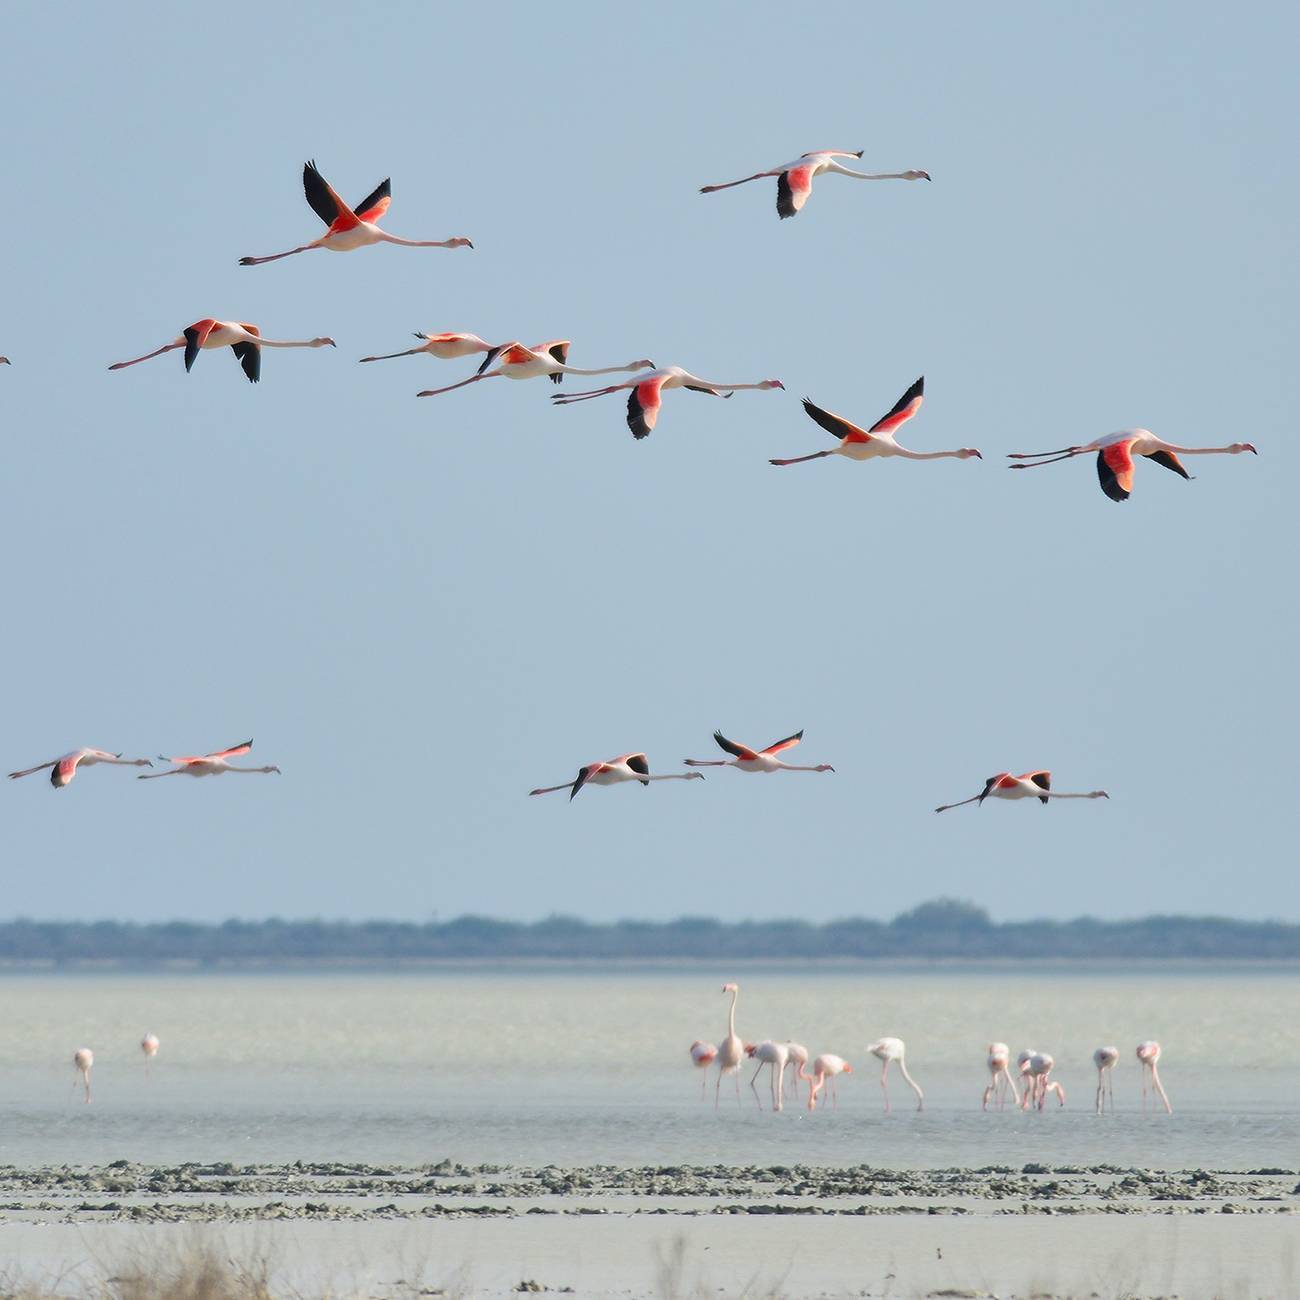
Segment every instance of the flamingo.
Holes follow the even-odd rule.
[[[808,1108],[810,1112],[816,1109],[816,1095],[829,1083],[829,1087],[833,1108],[837,1108],[837,1091],[835,1080],[838,1075],[852,1073],[852,1066],[840,1056],[828,1053],[817,1056],[813,1061],[811,1074],[807,1073],[801,1064],[797,1077],[805,1079],[809,1082]]]
[[[179,348],[185,348],[184,360],[185,368],[188,373],[200,351],[227,347],[231,348],[249,381],[256,384],[260,379],[261,361],[261,348],[317,348],[336,345],[332,338],[324,337],[295,341],[271,340],[262,338],[258,326],[247,323],[231,322],[205,318],[187,327],[176,340],[142,356],[113,364],[108,370],[117,371],[135,365]]]
[[[518,343],[510,343],[491,348],[478,372],[469,378],[447,386],[418,393],[419,397],[436,396],[484,380],[499,377],[522,380],[545,375],[558,384],[565,373],[590,376],[649,369],[654,363],[648,359],[641,359],[621,365],[591,369],[574,368],[565,364],[570,344],[565,340],[551,340],[530,348]],[[499,356],[500,364],[496,370],[486,370]]]
[[[735,756],[729,760],[682,760],[689,767],[732,766],[746,772],[806,771],[819,772],[835,772],[830,764],[821,764],[810,766],[791,765],[780,760],[778,754],[799,744],[803,734],[801,730],[787,738],[774,742],[763,750],[757,751],[729,740],[719,731],[713,732],[715,741],[723,750]]]
[[[1021,1073],[1027,1077],[1026,1091],[1022,1103],[1022,1109],[1029,1109],[1031,1104],[1036,1104],[1040,1112],[1044,1107],[1047,1094],[1055,1093],[1061,1106],[1065,1105],[1065,1095],[1062,1085],[1058,1082],[1049,1082],[1050,1073],[1055,1064],[1054,1059],[1050,1054],[1035,1052],[1025,1061],[1021,1068]]]
[[[1093,1054],[1093,1061],[1098,1073],[1098,1080],[1095,1098],[1096,1114],[1104,1113],[1106,1099],[1109,1098],[1112,1113],[1114,1108],[1113,1093],[1113,1069],[1119,1059],[1119,1049],[1114,1046],[1104,1046],[1096,1049]]]
[[[0,356],[0,364],[9,365],[11,364],[10,360],[5,356]]]
[[[798,1085],[801,1070],[805,1070],[809,1060],[809,1053],[807,1048],[801,1044],[788,1040],[784,1044],[787,1051],[787,1064],[792,1074],[792,1086],[796,1103],[798,1099]]]
[[[566,789],[570,790],[570,802],[585,784],[609,785],[630,781],[637,781],[646,786],[652,781],[657,781],[703,777],[701,773],[675,773],[650,775],[646,754],[642,752],[634,752],[605,761],[586,765],[579,769],[576,780],[555,786],[534,789],[529,792],[530,797]]]
[[[1157,1041],[1148,1040],[1139,1044],[1136,1050],[1137,1057],[1143,1068],[1142,1087],[1143,1109],[1146,1110],[1148,1090],[1148,1074],[1152,1086],[1162,1101],[1167,1113],[1172,1114],[1172,1108],[1160,1080],[1158,1073],[1158,1063],[1161,1053],[1161,1046]]]
[[[785,1071],[790,1058],[789,1050],[785,1045],[771,1040],[766,1040],[756,1045],[746,1044],[744,1049],[747,1055],[759,1063],[751,1079],[750,1085],[758,1101],[756,1078],[766,1064],[770,1070],[770,1081],[773,1109],[780,1112],[783,1108]],[[761,1111],[761,1100],[758,1107]]]
[[[738,999],[738,983],[729,983],[722,986],[723,994],[731,993],[727,1035],[720,1045],[717,1056],[718,1073],[715,1088],[715,1110],[719,1107],[721,1079],[726,1074],[736,1075],[736,1096],[738,1107],[740,1104],[739,1073],[745,1045],[735,1031],[735,1016]]]
[[[180,765],[167,771],[142,775],[136,779],[156,779],[170,775],[185,774],[194,777],[202,777],[232,772],[265,774],[270,773],[280,774],[279,766],[269,765],[258,767],[243,767],[230,764],[227,759],[249,753],[253,743],[251,739],[228,749],[198,756],[161,756],[163,761]]]
[[[887,1078],[890,1065],[896,1061],[903,1078],[915,1093],[918,1099],[917,1112],[923,1109],[924,1095],[920,1087],[908,1073],[905,1062],[905,1045],[902,1039],[894,1037],[884,1037],[869,1045],[867,1050],[882,1062],[881,1084],[885,1102],[885,1113],[891,1112],[887,1086]]]
[[[432,335],[416,331],[413,336],[424,341],[420,346],[400,352],[360,358],[360,362],[364,363],[421,354],[426,354],[441,360],[449,360],[482,353],[491,353],[494,346],[473,333],[446,332]]]
[[[836,162],[837,157],[861,159],[864,150],[854,152],[838,151],[818,151],[806,153],[794,161],[735,181],[701,187],[700,193],[712,193],[763,178],[777,177],[777,212],[781,219],[792,217],[801,210],[811,193],[813,179],[824,171],[867,180],[901,179],[905,180],[932,179],[927,171],[911,170],[898,173],[871,174],[854,171]]]
[[[81,1079],[84,1085],[84,1100],[86,1105],[91,1103],[91,1071],[94,1061],[94,1053],[90,1048],[82,1047],[75,1051],[73,1061],[75,1071],[73,1086],[75,1090],[77,1077]]]
[[[1134,456],[1143,456],[1187,479],[1191,478],[1179,460],[1179,455],[1259,453],[1252,443],[1238,442],[1224,446],[1197,448],[1180,446],[1163,441],[1146,429],[1134,428],[1111,433],[1088,443],[1042,453],[1010,453],[1009,458],[1022,462],[1008,467],[1017,470],[1038,467],[1097,451],[1097,470],[1101,489],[1112,501],[1121,502],[1129,498],[1133,487]]]
[[[693,1065],[706,1072],[701,1079],[701,1100],[704,1100],[708,1066],[716,1059],[718,1049],[714,1044],[699,1040],[695,1040],[689,1048]]]
[[[584,392],[552,395],[552,401],[559,405],[588,400],[630,388],[627,411],[627,423],[635,439],[645,438],[655,427],[664,390],[678,388],[728,398],[736,391],[784,389],[784,384],[778,379],[767,379],[754,383],[724,384],[703,380],[676,366],[655,368],[651,373],[626,382]]]
[[[9,779],[17,779],[47,769],[51,769],[50,782],[57,790],[66,786],[73,780],[78,768],[101,764],[153,766],[149,759],[126,759],[122,755],[91,748],[82,748],[70,752],[56,759],[25,769],[8,773]]]
[[[772,465],[787,466],[833,455],[842,455],[855,460],[890,457],[918,460],[983,458],[977,449],[969,448],[924,453],[912,451],[901,446],[895,441],[895,432],[917,414],[923,402],[924,380],[922,375],[899,399],[888,413],[867,430],[817,406],[808,398],[803,398],[803,407],[808,416],[841,441],[837,447],[797,457],[769,460]]]
[[[1098,790],[1086,793],[1060,793],[1051,791],[1051,772],[1046,770],[1038,770],[1015,776],[1008,772],[999,773],[987,779],[984,788],[979,794],[953,804],[939,806],[934,811],[938,813],[974,802],[981,804],[988,797],[1014,800],[1028,798],[1038,798],[1045,806],[1049,799],[1085,799],[1110,798],[1106,791]]]
[[[342,252],[382,242],[411,247],[473,248],[472,240],[462,237],[439,241],[416,241],[399,238],[380,229],[377,224],[386,214],[391,203],[390,177],[386,179],[354,209],[348,207],[319,172],[314,161],[308,161],[303,168],[303,187],[307,202],[328,228],[325,234],[309,243],[278,254],[261,257],[242,257],[239,265],[258,265],[319,248]]]
[[[151,1065],[159,1050],[160,1041],[156,1035],[150,1032],[142,1038],[140,1045],[145,1061],[146,1080],[151,1079]]]
[[[992,1080],[984,1091],[982,1109],[987,1110],[990,1098],[996,1098],[999,1110],[1004,1109],[1006,1090],[1010,1088],[1015,1104],[1019,1105],[1020,1097],[1009,1071],[1010,1052],[1006,1043],[996,1042],[988,1045],[987,1066]]]

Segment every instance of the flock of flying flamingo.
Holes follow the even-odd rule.
[[[787,1071],[798,1103],[800,1081],[807,1085],[807,1110],[815,1111],[819,1095],[826,1091],[834,1108],[837,1104],[836,1077],[854,1072],[851,1064],[838,1054],[826,1053],[811,1057],[808,1048],[791,1040],[767,1039],[757,1043],[746,1043],[735,1030],[739,985],[728,982],[721,991],[730,996],[727,1031],[719,1046],[697,1038],[688,1049],[693,1065],[703,1072],[716,1065],[715,1110],[720,1104],[721,1082],[726,1074],[734,1077],[737,1105],[741,1102],[740,1075],[746,1056],[757,1065],[748,1082],[759,1110],[763,1109],[757,1081],[765,1066],[769,1071],[769,1086],[772,1111],[784,1109]],[[1063,1107],[1066,1093],[1060,1082],[1050,1078],[1055,1066],[1054,1056],[1029,1048],[1017,1054],[1015,1077],[1011,1071],[1011,1053],[1006,1043],[994,1042],[987,1046],[987,1068],[991,1080],[982,1093],[982,1109],[1005,1109],[1008,1097],[1021,1110],[1043,1110],[1050,1095]],[[916,1095],[918,1112],[924,1108],[924,1092],[907,1070],[905,1042],[888,1035],[869,1044],[865,1049],[882,1063],[880,1079],[886,1114],[891,1110],[887,1081],[890,1068],[895,1062],[904,1080]],[[1159,1078],[1160,1043],[1148,1039],[1137,1046],[1136,1055],[1142,1069],[1142,1107],[1147,1110],[1149,1093],[1157,1096],[1168,1114],[1173,1111]],[[1095,1098],[1096,1114],[1114,1110],[1112,1074],[1121,1054],[1116,1046],[1102,1046],[1092,1054],[1098,1077]],[[707,1073],[701,1077],[701,1100],[706,1099]]]

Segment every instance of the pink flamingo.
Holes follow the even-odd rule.
[[[1162,1101],[1167,1113],[1172,1114],[1172,1108],[1160,1080],[1158,1072],[1158,1063],[1161,1053],[1161,1046],[1157,1041],[1148,1040],[1139,1044],[1136,1050],[1136,1055],[1143,1069],[1142,1084],[1143,1110],[1147,1109],[1148,1083],[1148,1074],[1151,1085]]]
[[[788,1040],[784,1043],[788,1053],[787,1065],[792,1075],[791,1085],[796,1104],[798,1100],[798,1082],[809,1061],[809,1053],[807,1048],[801,1044]]]
[[[567,340],[551,340],[530,348],[516,342],[491,347],[478,372],[469,378],[443,387],[419,392],[416,396],[425,397],[443,394],[480,381],[500,377],[516,380],[525,380],[545,375],[558,384],[565,374],[592,376],[653,368],[653,361],[642,359],[620,365],[591,369],[574,368],[567,365],[567,356],[570,345]],[[501,362],[496,370],[486,369],[499,357]]]
[[[162,756],[162,761],[180,765],[167,771],[142,775],[136,779],[156,779],[170,775],[183,774],[196,778],[233,772],[266,774],[271,773],[280,774],[279,766],[272,765],[257,767],[243,767],[230,764],[227,759],[248,753],[254,743],[250,740],[224,750],[200,756],[182,756],[172,757]]]
[[[777,177],[777,212],[781,219],[792,217],[801,210],[811,193],[813,179],[824,172],[843,175],[853,178],[871,180],[895,179],[931,181],[928,171],[910,170],[898,173],[871,174],[854,171],[836,162],[837,157],[861,159],[864,151],[814,151],[802,155],[792,162],[731,182],[707,185],[700,188],[702,194],[713,193],[764,178]]]
[[[1008,1046],[1004,1043],[996,1042],[988,1044],[987,1066],[992,1079],[984,1091],[982,1109],[987,1110],[991,1099],[996,1098],[998,1110],[1004,1109],[1006,1092],[1010,1090],[1015,1105],[1019,1105],[1020,1097],[1009,1070],[1010,1055]]]
[[[319,248],[343,252],[383,242],[411,247],[473,248],[469,238],[459,237],[441,241],[415,241],[395,237],[380,229],[377,223],[386,214],[391,203],[390,179],[386,179],[354,209],[349,207],[323,178],[314,163],[309,161],[303,169],[303,184],[305,196],[312,209],[328,228],[325,234],[309,243],[276,255],[240,258],[240,265],[258,265]]]
[[[256,325],[244,322],[219,321],[212,318],[205,318],[185,328],[177,339],[145,355],[111,365],[108,370],[116,371],[133,366],[179,348],[185,348],[184,358],[185,370],[189,372],[200,351],[230,347],[238,360],[248,380],[253,383],[260,382],[261,348],[307,348],[336,347],[334,340],[324,337],[298,341],[265,340]]]
[[[650,775],[648,761],[644,753],[638,752],[617,757],[604,762],[588,764],[580,768],[574,781],[554,786],[534,789],[529,792],[530,797],[566,789],[570,790],[570,802],[585,784],[608,785],[632,781],[647,785],[653,781],[700,778],[703,774],[694,772]]]
[[[828,764],[809,766],[792,765],[779,760],[778,754],[799,744],[803,734],[802,730],[791,736],[773,743],[764,749],[756,751],[744,745],[729,741],[719,730],[713,733],[715,741],[722,750],[736,756],[730,760],[702,760],[684,759],[685,765],[692,767],[731,766],[746,772],[804,771],[821,772],[834,772],[834,768]]]
[[[441,360],[449,360],[477,354],[493,352],[493,346],[473,333],[446,332],[435,334],[415,332],[413,336],[424,341],[420,346],[400,352],[363,357],[358,360],[362,363],[421,354],[426,354]]]
[[[699,1040],[695,1040],[689,1049],[693,1065],[705,1072],[701,1078],[701,1100],[704,1101],[707,1078],[707,1069],[717,1057],[718,1049],[714,1044]]]
[[[738,983],[729,983],[722,986],[722,993],[731,993],[731,1002],[729,1011],[728,1032],[719,1048],[717,1056],[718,1073],[715,1088],[715,1111],[719,1105],[721,1080],[724,1075],[731,1074],[736,1077],[736,1101],[740,1106],[739,1074],[744,1052],[744,1043],[735,1031],[735,1017],[738,998]]]
[[[1096,451],[1099,482],[1102,492],[1113,501],[1122,502],[1130,497],[1133,485],[1134,456],[1143,456],[1187,479],[1191,478],[1177,457],[1181,455],[1258,453],[1253,444],[1242,442],[1216,447],[1191,448],[1168,443],[1158,438],[1148,430],[1137,428],[1118,431],[1085,444],[1043,453],[1011,453],[1010,458],[1023,462],[1007,467],[1013,469],[1033,468]]]
[[[809,1084],[808,1110],[815,1111],[817,1094],[829,1083],[829,1087],[833,1108],[837,1108],[837,1090],[835,1081],[838,1075],[852,1073],[852,1066],[840,1056],[828,1053],[817,1056],[813,1061],[811,1074],[806,1073],[801,1064],[797,1077],[807,1080]]]
[[[897,1037],[883,1037],[868,1046],[867,1050],[882,1061],[881,1086],[884,1094],[885,1112],[890,1113],[890,1105],[887,1087],[887,1078],[890,1065],[896,1061],[903,1078],[915,1093],[918,1099],[917,1112],[923,1109],[924,1095],[920,1087],[908,1073],[905,1062],[905,1043]]]
[[[124,759],[122,755],[91,748],[82,748],[70,752],[59,758],[25,769],[8,773],[9,779],[16,779],[51,768],[50,782],[57,789],[65,787],[73,780],[78,768],[101,764],[144,766],[153,766],[149,759]]]
[[[756,1045],[747,1043],[744,1049],[747,1055],[758,1063],[750,1084],[757,1101],[756,1078],[766,1064],[770,1070],[770,1081],[773,1109],[780,1112],[783,1108],[785,1068],[789,1062],[789,1051],[785,1045],[771,1040],[766,1040]],[[758,1107],[761,1111],[761,1100]]]
[[[553,403],[560,405],[589,400],[626,389],[630,390],[627,408],[627,425],[636,439],[644,439],[655,428],[664,390],[679,388],[720,397],[730,397],[735,391],[785,389],[781,380],[769,379],[754,383],[722,384],[701,379],[676,366],[656,368],[650,373],[631,380],[584,392],[551,395]]]
[[[1106,1098],[1109,1097],[1110,1107],[1114,1111],[1113,1088],[1113,1069],[1119,1059],[1119,1049],[1114,1046],[1104,1046],[1096,1049],[1093,1054],[1093,1061],[1098,1073],[1098,1079],[1095,1100],[1096,1114],[1104,1114]]]
[[[978,450],[970,448],[924,453],[912,451],[896,443],[895,434],[899,428],[918,413],[923,401],[924,377],[920,377],[900,398],[889,412],[866,431],[841,417],[816,406],[808,397],[802,400],[807,415],[840,441],[837,447],[793,458],[771,459],[769,463],[778,466],[787,466],[833,455],[840,455],[856,460],[891,457],[919,460],[983,458]]]
[[[939,806],[934,811],[938,813],[972,803],[982,804],[985,799],[990,797],[1013,800],[1036,797],[1045,806],[1050,799],[1085,799],[1110,798],[1106,791],[1098,790],[1087,793],[1059,793],[1051,791],[1051,772],[1046,770],[1038,770],[1015,776],[1008,772],[999,773],[987,779],[983,789],[979,794],[953,804]]]
[[[1041,1111],[1044,1107],[1047,1095],[1055,1093],[1061,1106],[1065,1105],[1065,1092],[1060,1082],[1049,1082],[1050,1073],[1055,1064],[1053,1056],[1046,1053],[1035,1053],[1023,1064],[1021,1072],[1028,1077],[1025,1099],[1021,1107],[1027,1110],[1032,1103]]]
[[[94,1061],[94,1053],[90,1048],[82,1047],[75,1051],[73,1061],[75,1071],[73,1086],[75,1090],[78,1076],[84,1084],[84,1104],[91,1104],[91,1071]]]

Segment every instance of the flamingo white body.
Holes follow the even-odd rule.
[[[1054,1059],[1050,1054],[1035,1052],[1022,1064],[1021,1073],[1027,1080],[1026,1090],[1022,1102],[1022,1109],[1028,1109],[1034,1104],[1041,1111],[1049,1094],[1055,1093],[1061,1106],[1065,1105],[1065,1094],[1061,1083],[1050,1081],[1050,1074],[1055,1065]]]
[[[628,389],[627,424],[637,440],[647,437],[656,425],[664,391],[679,388],[720,397],[730,397],[735,391],[784,389],[783,383],[775,378],[752,383],[724,384],[702,379],[677,366],[655,368],[649,373],[628,381],[585,392],[552,395],[552,401],[558,405],[588,400]]]
[[[337,345],[330,337],[320,337],[309,340],[271,340],[263,338],[258,326],[244,322],[220,321],[212,318],[205,318],[187,327],[177,339],[145,355],[111,365],[109,371],[125,369],[176,349],[185,348],[184,362],[186,371],[190,371],[200,351],[231,347],[249,381],[255,383],[260,380],[261,348],[317,348]]]
[[[9,779],[16,779],[51,768],[50,782],[57,789],[67,786],[73,779],[79,768],[102,764],[133,766],[152,766],[151,760],[142,758],[134,759],[125,758],[121,755],[93,748],[80,748],[53,760],[25,769],[9,772]]]
[[[560,383],[565,374],[588,376],[643,370],[654,366],[650,359],[641,359],[620,365],[590,369],[575,368],[566,365],[570,342],[566,340],[550,340],[529,348],[517,342],[490,347],[478,373],[465,380],[436,389],[420,391],[419,397],[435,396],[495,377],[523,380],[547,376],[555,383]],[[499,359],[500,363],[495,370],[486,369]]]
[[[744,772],[757,773],[770,773],[780,771],[834,772],[834,768],[830,764],[802,765],[789,764],[778,758],[779,754],[798,745],[803,735],[803,730],[776,742],[761,750],[756,750],[729,740],[719,731],[715,731],[714,739],[721,749],[733,755],[731,760],[704,760],[684,759],[684,763],[690,767],[732,766]]]
[[[744,1050],[749,1057],[758,1063],[749,1083],[758,1101],[756,1081],[759,1074],[766,1065],[770,1071],[770,1086],[773,1109],[778,1112],[783,1109],[785,1069],[789,1061],[789,1051],[785,1045],[771,1040],[765,1040],[757,1044],[746,1045]],[[763,1109],[759,1099],[759,1110]]]
[[[571,801],[581,789],[588,784],[603,786],[635,781],[647,786],[651,781],[684,780],[703,776],[699,773],[650,774],[646,755],[642,752],[634,752],[604,761],[585,765],[579,769],[576,779],[556,786],[532,789],[529,793],[530,797],[568,789]]]
[[[167,776],[181,774],[193,777],[215,776],[230,772],[263,774],[270,773],[280,774],[279,766],[272,765],[253,767],[237,766],[229,762],[230,758],[248,753],[254,743],[250,740],[224,750],[197,756],[162,756],[162,761],[179,765],[167,771],[143,775],[136,779],[156,779]]]
[[[1122,502],[1131,496],[1136,456],[1146,457],[1186,479],[1192,477],[1179,461],[1179,456],[1194,455],[1258,453],[1253,444],[1244,442],[1212,447],[1188,447],[1166,442],[1145,429],[1133,428],[1111,433],[1088,443],[1042,453],[1010,453],[1009,458],[1022,462],[1008,467],[1012,469],[1034,468],[1094,452],[1098,453],[1096,464],[1101,491],[1112,500]]]
[[[1112,1045],[1097,1048],[1093,1054],[1093,1061],[1098,1073],[1098,1079],[1095,1100],[1096,1113],[1100,1114],[1104,1112],[1107,1098],[1113,1113],[1114,1106],[1113,1093],[1113,1069],[1119,1059],[1120,1054],[1118,1048]]]
[[[321,175],[314,162],[307,162],[302,173],[305,197],[315,213],[328,226],[325,234],[307,244],[274,255],[240,258],[240,265],[258,265],[320,248],[338,252],[345,252],[380,243],[389,243],[408,247],[473,248],[469,238],[459,237],[438,241],[421,241],[398,238],[381,229],[378,224],[392,203],[390,177],[386,179],[354,209],[348,206]]]
[[[1064,793],[1051,791],[1051,771],[1037,770],[1018,775],[1003,772],[986,779],[984,788],[979,794],[952,804],[939,806],[935,809],[936,813],[973,803],[982,804],[987,797],[1008,800],[1037,799],[1045,806],[1050,799],[1087,799],[1110,798],[1105,790],[1100,790],[1084,793]]]
[[[924,381],[923,375],[901,396],[889,412],[868,429],[864,429],[816,405],[808,398],[802,399],[805,413],[840,442],[836,447],[796,457],[771,459],[769,463],[778,466],[787,466],[834,455],[840,455],[856,461],[890,457],[921,461],[925,460],[982,458],[978,449],[970,448],[921,453],[902,447],[896,440],[897,431],[918,413],[923,403]]]
[[[715,1086],[715,1111],[720,1103],[720,1087],[723,1076],[728,1074],[735,1075],[737,1105],[740,1106],[739,1071],[744,1055],[744,1043],[735,1030],[736,1007],[738,1000],[738,984],[729,983],[722,986],[722,993],[731,995],[728,1022],[728,1032],[719,1046],[716,1060],[718,1068],[717,1078]]]
[[[700,1040],[695,1040],[690,1047],[690,1054],[693,1065],[699,1069],[705,1072],[701,1079],[701,1100],[704,1099],[708,1068],[717,1057],[718,1049],[714,1044]]]
[[[1172,1113],[1172,1108],[1159,1077],[1158,1070],[1158,1063],[1161,1053],[1161,1046],[1157,1041],[1148,1040],[1139,1044],[1136,1050],[1137,1058],[1142,1068],[1142,1095],[1143,1111],[1147,1109],[1148,1083],[1161,1100],[1167,1113]]]
[[[817,1095],[829,1085],[833,1108],[837,1108],[837,1087],[835,1081],[840,1074],[852,1073],[852,1066],[843,1058],[835,1054],[827,1053],[816,1056],[812,1063],[811,1073],[806,1072],[801,1065],[797,1077],[807,1080],[809,1084],[808,1110],[815,1111]]]
[[[1014,1104],[1019,1104],[1020,1099],[1018,1091],[1009,1070],[1010,1054],[1007,1044],[1000,1042],[989,1043],[987,1050],[987,1066],[990,1076],[990,1082],[984,1091],[982,1108],[987,1111],[990,1100],[996,1099],[998,1110],[1004,1109],[1007,1091],[1011,1092]]]
[[[91,1101],[91,1072],[94,1061],[94,1052],[89,1048],[84,1047],[77,1049],[74,1053],[73,1061],[75,1072],[73,1085],[75,1089],[77,1077],[82,1081],[84,1088],[84,1102],[89,1105]]]
[[[414,336],[424,341],[420,346],[395,353],[364,357],[359,359],[362,363],[422,354],[428,355],[440,360],[458,359],[467,356],[493,352],[494,346],[473,333],[446,332],[435,334],[416,332]]]
[[[147,1033],[142,1039],[140,1044],[143,1055],[148,1059],[154,1058],[158,1053],[160,1045],[160,1041],[158,1037],[151,1033]]]
[[[801,1076],[801,1072],[805,1071],[809,1061],[809,1051],[804,1045],[787,1040],[784,1045],[787,1051],[787,1066],[791,1072],[792,1077],[791,1084],[796,1102],[798,1101],[798,1084]]]
[[[923,1091],[907,1071],[905,1060],[905,1042],[898,1037],[883,1037],[868,1046],[867,1050],[882,1062],[881,1082],[885,1112],[889,1113],[891,1108],[887,1086],[887,1079],[890,1066],[896,1062],[905,1081],[917,1096],[917,1110],[922,1111],[924,1096]]]
[[[777,212],[781,219],[792,217],[800,211],[811,194],[813,179],[825,172],[866,180],[931,180],[927,171],[911,170],[898,173],[869,174],[852,170],[836,161],[841,158],[861,159],[864,151],[854,151],[816,151],[803,154],[798,159],[735,181],[701,187],[700,193],[712,193],[761,179],[775,177],[777,181]]]

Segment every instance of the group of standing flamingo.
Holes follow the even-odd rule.
[[[80,1047],[73,1054],[74,1076],[74,1089],[79,1081],[84,1088],[84,1102],[89,1105],[92,1101],[91,1074],[95,1058],[94,1051],[88,1047]],[[159,1052],[160,1039],[151,1032],[145,1034],[139,1045],[145,1061],[147,1078],[150,1065]]]
[[[1060,1105],[1066,1104],[1063,1086],[1050,1078],[1056,1062],[1050,1054],[1027,1049],[1017,1055],[1017,1070],[1024,1084],[1023,1096],[1019,1093],[1010,1071],[1010,1053],[1006,1043],[996,1042],[988,1045],[987,1067],[992,1079],[983,1094],[983,1109],[987,1110],[992,1100],[1000,1110],[1004,1108],[1008,1094],[1021,1109],[1043,1108],[1048,1095],[1055,1094]],[[1114,1110],[1113,1071],[1120,1057],[1119,1049],[1111,1044],[1095,1049],[1092,1059],[1098,1075],[1095,1096],[1095,1110],[1099,1115],[1107,1109]],[[1142,1088],[1143,1110],[1147,1109],[1149,1087],[1159,1097],[1167,1113],[1172,1113],[1172,1108],[1159,1079],[1158,1064],[1161,1052],[1160,1043],[1146,1039],[1136,1047],[1136,1056],[1142,1068]]]

